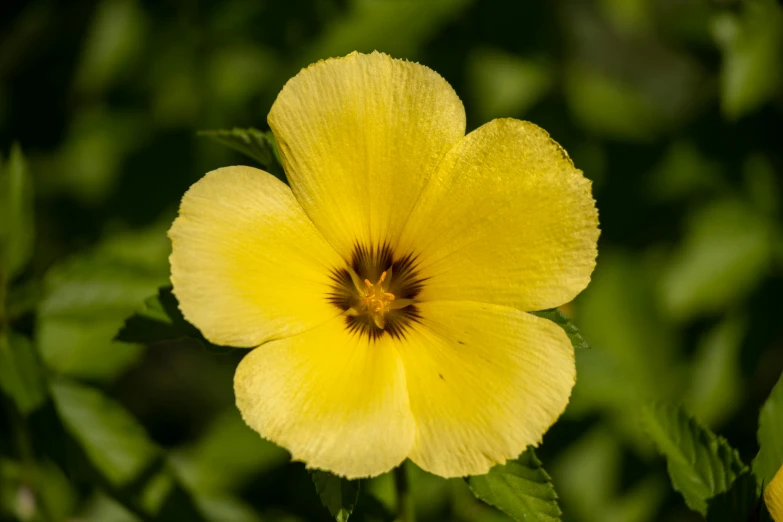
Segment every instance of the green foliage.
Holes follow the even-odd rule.
[[[66,428],[79,442],[92,462],[114,485],[121,486],[127,484],[139,476],[160,454],[145,432],[130,413],[96,389],[65,379],[56,379],[51,384],[52,396],[59,415]]]
[[[34,217],[33,206],[34,200],[33,183],[26,161],[18,144],[13,145],[8,159],[4,164],[0,156],[0,277],[10,281],[23,270],[33,253],[34,235]]]
[[[20,520],[30,520],[31,513],[40,515],[40,520],[65,520],[74,512],[76,493],[69,479],[58,465],[50,460],[45,460],[35,463],[24,463],[0,458],[0,490],[0,519],[7,520],[3,515],[15,516]],[[7,497],[11,502],[4,501]]]
[[[728,490],[734,481],[747,470],[736,451],[721,437],[717,436],[681,409],[663,404],[657,404],[645,407],[642,418],[645,428],[661,454],[666,457],[669,474],[674,488],[682,494],[688,507],[704,515],[707,511],[707,501],[715,496]]]
[[[329,57],[343,55],[353,51],[370,52],[376,49],[382,49],[393,55],[413,57],[434,33],[476,0],[431,0],[427,2],[408,2],[364,0],[351,0],[349,10],[333,20],[329,30],[313,41],[304,52],[303,61],[308,64]]]
[[[783,375],[781,375],[762,408],[759,417],[759,423],[757,437],[760,449],[752,464],[753,471],[760,483],[768,484],[783,464]]]
[[[201,495],[211,495],[229,492],[244,485],[255,476],[271,471],[285,464],[291,458],[286,451],[261,438],[243,422],[237,409],[230,409],[222,414],[212,422],[201,437],[193,444],[175,451],[171,455],[172,462],[182,480],[191,491],[196,491]]]
[[[551,65],[544,59],[523,59],[497,49],[483,48],[475,51],[469,58],[470,82],[474,103],[483,121],[488,121],[495,118],[524,114],[537,104],[553,87],[553,73]]]
[[[201,131],[198,135],[209,137],[221,143],[242,153],[258,162],[262,168],[280,179],[285,181],[285,175],[281,165],[280,158],[275,139],[271,131],[262,132],[253,128],[243,129],[235,128],[231,130],[219,130]]]
[[[193,339],[203,343],[207,343],[195,327],[186,321],[182,315],[175,297],[170,286],[158,288],[158,294],[144,299],[144,305],[132,315],[126,319],[124,324],[117,334],[114,340],[130,343],[152,344],[175,341],[185,339]]]
[[[314,2],[257,2],[238,0],[191,5],[134,0],[97,0],[83,3],[21,2],[0,23],[0,181],[0,520],[133,522],[322,520],[328,517],[303,466],[243,424],[232,399],[232,374],[244,352],[211,346],[182,316],[170,291],[167,231],[184,190],[207,171],[246,160],[284,179],[271,133],[259,130],[280,89],[297,71],[321,58],[374,49],[427,65],[444,77],[464,102],[468,132],[495,117],[525,117],[547,129],[592,181],[602,229],[597,267],[589,287],[568,306],[569,321],[554,309],[537,314],[558,323],[569,335],[576,349],[577,381],[567,410],[545,439],[544,452],[565,518],[572,522],[645,522],[692,519],[662,467],[652,463],[656,448],[638,418],[649,401],[680,402],[695,416],[706,449],[702,425],[731,434],[731,445],[749,452],[757,445],[753,417],[766,391],[775,388],[761,411],[754,477],[765,484],[781,463],[779,320],[783,250],[781,153],[775,129],[781,128],[780,94],[783,75],[783,10],[777,0],[693,1],[618,0],[529,2],[326,0]],[[408,465],[411,494],[419,522],[508,522],[509,516],[475,498],[464,480],[445,480]],[[127,429],[153,456],[138,464],[120,435],[94,440],[75,435],[50,393],[50,380],[75,387],[135,427]],[[394,520],[397,510],[392,476],[363,480],[351,521]],[[707,519],[747,521],[753,481],[743,471],[727,490],[707,500]],[[690,493],[711,494],[709,474],[697,466],[708,453],[694,449],[697,461],[673,468]],[[115,414],[74,408],[69,415],[80,422],[124,425]],[[133,477],[120,487],[102,468],[117,461]],[[669,452],[685,454],[668,429],[660,424],[657,435],[669,437]],[[201,128],[226,129],[205,136],[229,146],[215,146],[196,133]]]
[[[773,0],[749,0],[742,3],[740,13],[721,13],[712,20],[712,28],[713,36],[723,53],[723,61],[721,73],[721,108],[729,118],[736,119],[756,110],[763,104],[778,94],[783,78],[783,11],[778,3]]]
[[[613,78],[593,68],[579,65],[569,68],[566,77],[566,95],[572,111],[582,126],[597,134],[634,141],[648,140],[659,132],[664,123],[661,119],[661,113],[652,102],[632,86],[620,79]]]
[[[360,491],[360,482],[345,479],[320,470],[313,470],[311,474],[316,490],[323,504],[329,511],[337,522],[346,522],[353,511],[357,503]]]
[[[100,3],[87,36],[88,44],[81,58],[76,79],[76,84],[80,90],[91,92],[103,90],[118,80],[127,78],[127,70],[126,63],[136,57],[141,47],[146,25],[145,14],[138,4],[136,0],[109,0]]]
[[[65,428],[78,443],[93,466],[107,483],[107,489],[126,509],[145,520],[165,522],[180,519],[195,522],[205,521],[191,494],[183,488],[165,462],[165,454],[148,436],[145,430],[124,407],[95,388],[64,378],[55,378],[50,384],[52,396],[57,413]]]
[[[658,475],[647,476],[629,484],[622,475],[623,451],[621,437],[606,427],[595,427],[564,449],[550,467],[552,478],[562,502],[562,508],[569,519],[590,521],[597,520],[608,522],[652,522],[657,520],[656,511],[670,487],[666,478]]]
[[[566,333],[575,349],[586,349],[590,347],[579,331],[575,324],[563,313],[557,309],[549,309],[540,311],[532,312],[532,314],[552,321],[562,328]]]
[[[651,400],[669,400],[683,395],[687,384],[687,376],[677,358],[681,341],[678,333],[655,305],[655,283],[659,277],[658,266],[652,259],[636,259],[628,252],[604,248],[588,292],[575,302],[574,314],[585,337],[590,339],[591,350],[576,351],[577,380],[566,415],[573,418],[584,418],[589,415],[599,414],[606,418],[611,428],[641,456],[648,455],[652,450],[649,439],[638,420],[640,406]]]
[[[730,317],[706,333],[699,341],[693,360],[688,392],[683,401],[687,408],[701,421],[710,426],[716,426],[727,420],[743,402],[744,390],[740,359],[743,338],[746,334],[747,321],[734,317]]]
[[[150,295],[168,280],[166,257],[169,247],[161,230],[156,227],[146,232],[134,234],[119,234],[87,254],[75,257],[53,268],[45,277],[43,298],[38,307],[37,338],[41,355],[47,367],[56,373],[99,380],[110,380],[124,371],[137,360],[141,352],[140,346],[117,342],[113,339],[127,317]]]
[[[662,288],[664,301],[677,318],[686,318],[718,310],[742,297],[752,290],[764,275],[770,263],[772,235],[769,222],[741,201],[727,199],[702,207],[692,214],[682,250],[674,256],[666,274]]]
[[[759,514],[762,500],[753,475],[747,472],[739,475],[728,490],[717,495],[708,501],[708,508],[706,516],[707,522],[722,522],[753,521],[760,519],[751,517]]]
[[[549,476],[536,456],[533,448],[529,448],[520,457],[503,465],[494,466],[487,475],[472,476],[467,479],[470,488],[478,498],[496,507],[517,521],[553,522],[560,520],[562,514],[558,505],[557,496]]]
[[[0,389],[13,399],[20,412],[27,415],[38,408],[45,400],[47,393],[42,369],[35,350],[31,342],[22,335],[12,333],[11,335],[0,335]]]

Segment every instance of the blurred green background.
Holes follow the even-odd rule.
[[[428,65],[450,81],[466,105],[469,131],[495,117],[525,118],[547,129],[593,182],[602,225],[598,265],[591,285],[567,310],[593,348],[577,353],[578,380],[568,412],[546,436],[538,454],[553,477],[567,522],[699,521],[669,485],[664,464],[639,426],[640,406],[650,400],[680,402],[733,445],[748,463],[756,453],[757,412],[783,369],[783,229],[780,216],[783,174],[783,10],[775,0],[552,0],[545,2],[485,0],[150,1],[132,0],[33,0],[0,5],[0,164],[5,171],[29,171],[35,214],[27,213],[25,256],[7,274],[0,375],[24,376],[25,397],[0,397],[0,520],[121,522],[136,520],[208,521],[331,520],[302,465],[288,463],[286,453],[263,441],[243,425],[233,405],[232,374],[243,353],[210,347],[191,339],[146,345],[112,340],[127,318],[168,281],[166,232],[184,190],[210,169],[253,161],[195,132],[236,126],[266,129],[265,116],[284,82],[305,65],[322,58],[375,49]],[[506,517],[473,499],[463,482],[430,476],[410,466],[420,520],[499,521]],[[352,519],[383,520],[395,501],[389,477],[365,484],[369,492]]]

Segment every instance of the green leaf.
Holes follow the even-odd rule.
[[[366,491],[363,491],[358,500],[356,507],[357,513],[361,514],[364,520],[383,522],[394,522],[397,518],[396,514],[383,502],[373,495]]]
[[[752,518],[753,514],[759,511],[761,499],[754,477],[749,473],[742,473],[734,482],[728,490],[717,495],[708,501],[708,506],[706,518],[708,522],[731,522],[757,520],[759,518]]]
[[[757,436],[760,449],[752,464],[754,474],[759,482],[769,483],[783,463],[783,375],[781,375],[761,410],[759,417],[759,425]]]
[[[742,343],[746,330],[746,320],[735,317],[726,319],[701,338],[698,343],[688,381],[688,390],[683,403],[692,413],[708,426],[716,426],[729,419],[742,404],[745,393],[740,359]]]
[[[159,450],[147,435],[143,427],[119,404],[96,389],[75,382],[60,378],[51,382],[51,390],[56,409],[66,429],[79,443],[94,466],[115,486],[123,486],[135,479],[159,456]]]
[[[590,347],[577,328],[566,315],[554,307],[553,309],[531,312],[532,314],[552,321],[559,325],[566,333],[575,349],[588,349]]]
[[[580,62],[565,69],[564,85],[566,100],[573,116],[582,127],[594,134],[629,141],[645,141],[657,135],[666,124],[664,111],[641,89],[622,78],[617,74],[608,73],[597,67]]]
[[[317,492],[323,504],[335,518],[337,522],[346,522],[356,506],[359,497],[360,485],[360,481],[353,481],[333,475],[327,472],[318,470],[315,470],[310,473]]]
[[[8,335],[0,334],[0,388],[14,400],[20,412],[27,415],[41,406],[46,397],[45,378],[35,349],[31,342],[23,336],[12,333]]]
[[[554,83],[553,67],[543,59],[521,58],[515,54],[507,53],[499,49],[487,48],[480,48],[469,54],[468,65],[475,108],[479,111],[481,121],[487,121],[496,118],[523,114],[537,104],[551,89]]]
[[[11,149],[9,159],[4,166],[0,160],[0,275],[5,275],[5,280],[10,280],[21,272],[25,267],[33,253],[34,235],[34,215],[33,200],[34,196],[32,178],[21,150],[18,144],[14,144]]]
[[[342,56],[353,51],[369,53],[376,49],[382,49],[391,56],[413,58],[442,28],[458,18],[471,4],[473,0],[428,0],[424,2],[361,0],[352,0],[340,14],[334,17],[317,38],[312,39],[298,59],[294,70],[318,60],[334,56]]]
[[[131,66],[145,45],[145,32],[146,26],[145,11],[140,3],[134,0],[103,0],[97,4],[90,28],[86,32],[83,50],[75,79],[76,89],[90,93],[100,91],[121,79],[126,78],[131,74]]]
[[[40,354],[46,366],[58,374],[104,381],[111,381],[137,360],[143,347],[114,341],[115,336],[126,318],[142,305],[145,299],[169,280],[167,257],[170,247],[163,227],[154,227],[149,230],[130,234],[118,234],[88,253],[77,256],[53,267],[45,277],[43,298],[38,307],[37,336]]]
[[[280,179],[285,180],[285,175],[281,163],[275,139],[271,131],[263,132],[253,128],[243,129],[235,128],[231,130],[208,130],[199,132],[199,136],[207,136],[256,160],[266,171]]]
[[[737,302],[751,292],[768,270],[772,253],[772,224],[742,201],[727,199],[708,204],[698,209],[689,217],[688,230],[681,249],[673,255],[660,288],[664,302],[671,315],[679,319],[687,319],[705,313],[714,313]]]
[[[262,522],[261,516],[255,511],[251,505],[247,504],[235,496],[226,494],[224,495],[199,495],[193,499],[201,512],[204,513],[204,518],[212,522]],[[192,519],[185,519],[181,517],[176,520],[186,520],[190,521]],[[262,520],[269,520],[265,518]]]
[[[658,262],[650,257],[641,259],[626,252],[607,248],[602,251],[602,259],[592,277],[589,292],[585,292],[574,304],[583,334],[589,339],[592,349],[576,351],[577,380],[566,414],[573,417],[583,417],[600,411],[640,453],[645,454],[651,451],[651,444],[638,419],[640,408],[651,400],[663,400],[680,396],[685,383],[684,375],[677,363],[681,341],[673,323],[664,319],[655,305],[655,285],[659,278]]]
[[[473,476],[466,479],[475,496],[487,503],[496,507],[517,521],[532,522],[546,522],[559,521],[562,514],[557,501],[557,496],[549,476],[542,466],[531,447],[517,459],[494,467],[485,475]]]
[[[251,478],[284,464],[290,460],[290,456],[285,450],[262,438],[245,424],[236,408],[231,407],[212,422],[197,442],[193,445],[173,452],[171,460],[183,482],[192,491],[211,496],[218,493],[234,490],[246,483]]]
[[[711,25],[713,36],[722,51],[723,57],[721,72],[721,107],[725,115],[734,120],[757,109],[776,95],[778,91],[783,70],[783,12],[775,0],[749,0],[741,3],[739,13],[722,13],[714,18]]]
[[[153,519],[153,522],[166,522],[180,520],[190,522],[205,522],[206,520],[195,503],[195,499],[184,489],[178,484],[174,484],[173,489],[167,495],[165,501]]]
[[[126,319],[124,324],[116,336],[114,340],[125,342],[151,344],[180,340],[184,338],[191,338],[207,344],[197,329],[185,320],[178,306],[177,298],[173,295],[171,286],[160,287],[157,294],[146,299],[143,306],[132,315]]]
[[[15,511],[20,516],[18,520],[51,521],[60,521],[71,520],[78,497],[77,492],[69,477],[57,464],[45,458],[39,461],[19,462],[0,458],[0,520],[5,521],[6,510]],[[28,510],[27,516],[21,516]]]
[[[736,451],[721,437],[716,435],[680,408],[661,404],[647,406],[642,413],[642,422],[647,432],[660,452],[666,458],[668,470],[674,489],[680,492],[690,508],[704,515],[707,511],[707,500],[728,490],[736,478],[747,470]]]

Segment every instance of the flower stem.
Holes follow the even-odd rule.
[[[397,498],[397,522],[415,522],[415,513],[413,501],[410,490],[406,466],[405,461],[401,465],[394,469],[394,479]]]

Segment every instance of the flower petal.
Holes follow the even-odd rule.
[[[235,376],[236,401],[246,423],[264,437],[289,450],[294,460],[304,461],[308,468],[324,469],[349,478],[374,476],[385,472],[400,464],[406,458],[413,444],[415,426],[408,402],[404,371],[399,355],[388,337],[373,342],[364,336],[349,333],[341,316],[305,333],[285,339],[271,342],[254,350],[241,361]]]
[[[216,344],[251,347],[271,339],[291,335],[325,322],[339,314],[340,310],[327,302],[326,296],[331,290],[330,269],[344,263],[313,226],[286,185],[267,173],[250,167],[227,167],[210,172],[190,188],[182,200],[178,216],[169,232],[172,243],[171,265],[173,289],[185,318],[199,328],[207,339]]]
[[[574,351],[566,335],[555,323],[506,306],[466,302],[443,301],[418,304],[421,322],[405,334],[400,350],[405,368],[411,407],[417,424],[416,441],[410,458],[423,469],[444,477],[464,476],[485,473],[494,465],[516,457],[529,445],[536,445],[566,407],[575,379]]]
[[[276,137],[285,170],[294,193],[307,213],[324,236],[345,259],[349,259],[354,246],[375,247],[395,242],[413,205],[444,153],[465,134],[465,114],[462,104],[454,91],[443,78],[429,68],[375,52],[369,55],[353,53],[345,57],[321,61],[303,70],[286,84],[269,112],[268,121]]]
[[[783,522],[783,466],[780,468],[765,489],[764,498],[769,512],[775,522]]]
[[[503,304],[530,311],[552,308],[569,301],[588,285],[597,254],[598,220],[590,183],[546,132],[529,122],[505,119],[490,122],[469,134],[449,152],[423,192],[404,229],[397,251],[418,254],[417,268],[426,282],[419,300],[465,300]]]

